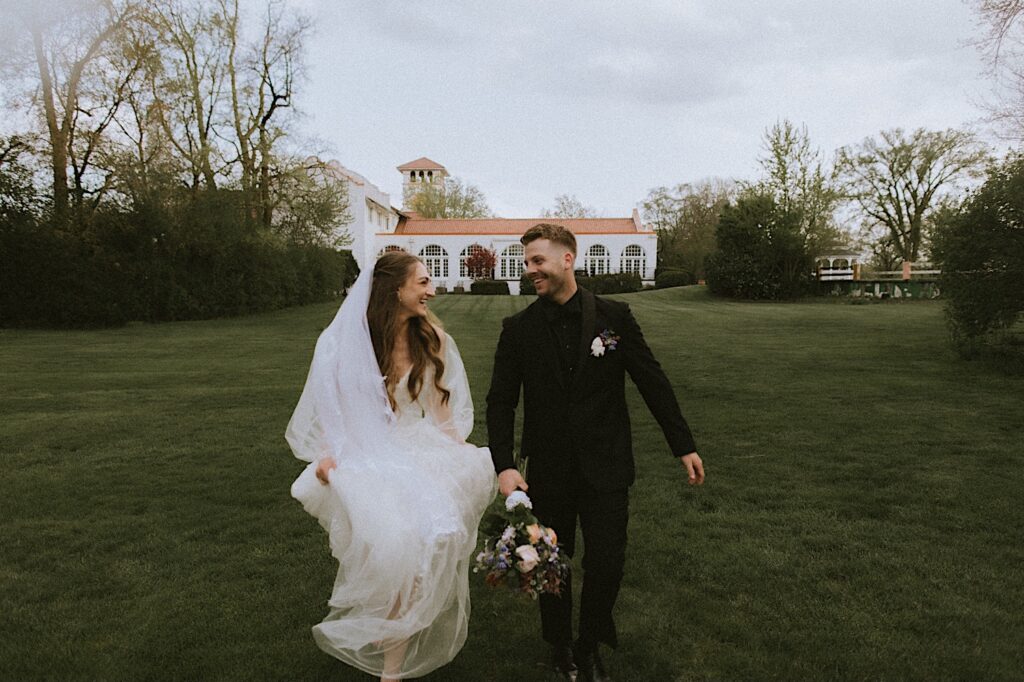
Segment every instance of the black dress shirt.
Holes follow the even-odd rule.
[[[549,328],[554,336],[559,352],[559,359],[563,374],[567,377],[571,377],[576,368],[579,352],[579,341],[581,333],[582,313],[580,293],[578,289],[575,294],[564,304],[560,305],[547,299],[541,299],[543,312]]]

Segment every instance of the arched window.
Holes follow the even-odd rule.
[[[387,253],[396,252],[401,252],[405,250],[396,245],[388,245],[383,248],[377,255],[377,259],[378,258]]]
[[[417,180],[416,175],[416,171],[410,171],[410,181],[412,182],[416,182]]]
[[[436,279],[448,277],[448,254],[441,246],[432,244],[424,247],[419,253],[419,256],[423,261],[431,277]]]
[[[512,244],[504,249],[501,254],[500,261],[500,278],[506,280],[519,280],[525,268],[524,261],[524,248],[522,244]]]
[[[433,179],[433,175],[432,171],[427,171],[427,181],[432,183]]]
[[[462,278],[471,277],[467,264],[467,259],[472,255],[485,249],[480,244],[473,244],[463,249],[460,255],[459,276]]]
[[[621,255],[620,264],[620,273],[634,273],[638,275],[642,278],[645,276],[646,264],[645,252],[641,246],[635,244],[626,246]]]
[[[585,258],[584,266],[588,274],[592,276],[606,274],[610,272],[610,255],[607,248],[599,244],[595,244],[588,249]]]

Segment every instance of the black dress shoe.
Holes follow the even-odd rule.
[[[579,682],[611,682],[611,678],[607,674],[604,669],[600,656],[597,650],[586,652],[578,652],[575,657],[575,660],[579,670],[577,680]]]
[[[554,669],[563,679],[575,682],[577,679],[577,667],[574,661],[573,650],[570,645],[555,645],[552,650],[552,658]]]

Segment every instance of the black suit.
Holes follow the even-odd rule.
[[[628,372],[663,431],[675,458],[695,451],[694,441],[678,406],[672,387],[647,345],[627,304],[601,298],[579,289],[579,339],[574,362],[566,363],[565,348],[558,345],[558,321],[539,299],[517,315],[505,319],[498,344],[487,405],[489,444],[497,473],[513,467],[514,419],[522,388],[524,415],[521,453],[528,466],[527,481],[535,513],[542,522],[554,528],[567,554],[573,555],[577,515],[588,547],[594,547],[594,558],[584,555],[583,566],[586,574],[580,616],[580,643],[586,647],[603,641],[615,647],[617,641],[611,613],[622,576],[628,515],[628,489],[635,477],[629,417],[625,397],[625,376]],[[543,637],[554,645],[571,642],[571,584],[561,598],[541,597]],[[618,337],[615,348],[598,357],[592,354],[591,344],[603,331]]]

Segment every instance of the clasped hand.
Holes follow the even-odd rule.
[[[316,470],[316,477],[322,484],[327,485],[329,482],[329,472],[337,467],[335,460],[329,456],[325,456],[319,460]]]

